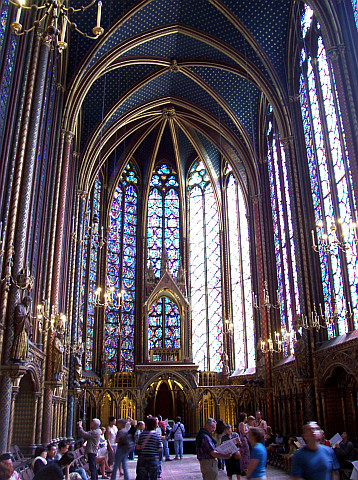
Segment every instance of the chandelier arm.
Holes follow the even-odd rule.
[[[96,40],[99,36],[100,35],[92,36],[80,30],[76,27],[75,26],[74,30],[86,38]]]
[[[93,6],[96,2],[96,0],[92,0],[88,5],[84,6],[81,8],[71,10],[71,12],[75,13],[76,12],[80,12],[89,8]],[[65,7],[62,3],[61,8],[62,9],[67,12],[74,7]]]

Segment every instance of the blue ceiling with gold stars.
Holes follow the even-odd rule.
[[[136,0],[103,0],[101,25],[105,33],[95,41],[72,32],[69,39],[68,58],[68,102],[81,103],[81,114],[78,118],[81,134],[80,144],[82,157],[90,157],[92,146],[101,139],[101,147],[115,135],[119,139],[124,131],[126,146],[133,145],[131,152],[144,171],[156,144],[158,156],[166,154],[182,164],[183,172],[199,154],[210,158],[213,169],[219,174],[221,158],[215,135],[219,134],[243,162],[253,161],[259,146],[259,115],[262,99],[276,95],[281,98],[288,94],[285,67],[286,42],[288,35],[291,0]],[[74,14],[72,19],[82,31],[90,32],[95,24],[97,9],[95,5],[86,11]],[[108,157],[109,171],[116,172],[115,164],[126,149],[119,143],[117,150]],[[169,117],[163,113],[167,107],[175,112]],[[83,3],[75,0],[75,7]],[[173,144],[178,144],[177,154]]]

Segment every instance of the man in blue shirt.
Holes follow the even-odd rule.
[[[292,458],[291,474],[294,480],[339,480],[339,475],[338,471],[340,467],[333,450],[329,447],[320,444],[321,433],[320,428],[316,422],[310,422],[302,427],[302,436],[306,445],[295,452]]]

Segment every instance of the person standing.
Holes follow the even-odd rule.
[[[267,454],[266,449],[263,444],[264,434],[264,430],[260,428],[256,427],[251,427],[248,434],[249,441],[251,445],[250,460],[246,476],[247,479],[256,480],[266,480],[266,468]]]
[[[162,418],[159,414],[158,417],[158,424],[161,429],[161,434],[163,446],[163,457],[164,455],[166,461],[171,461],[170,456],[168,442],[170,436],[170,432],[171,430],[162,419]]]
[[[254,426],[260,428],[264,430],[264,435],[267,431],[267,422],[262,418],[262,414],[261,411],[257,411],[256,414],[256,418],[254,424]]]
[[[341,468],[351,468],[352,466],[351,461],[354,460],[354,448],[353,444],[349,439],[347,432],[343,432],[341,436],[342,442],[336,444],[333,448]]]
[[[148,417],[146,423],[146,429],[142,432],[138,438],[137,448],[138,454],[138,459],[136,472],[137,474],[137,480],[157,480],[158,473],[159,455],[163,448],[160,436],[155,430],[157,426],[157,419],[154,417]]]
[[[338,471],[340,467],[334,452],[331,448],[320,444],[320,436],[321,438],[320,428],[316,422],[310,422],[302,427],[302,436],[306,444],[305,446],[297,450],[292,457],[291,462],[291,474],[294,480],[339,480],[339,475]]]
[[[82,421],[78,421],[78,429],[81,436],[87,441],[86,445],[85,450],[87,457],[92,480],[98,480],[98,473],[96,463],[96,459],[101,436],[100,423],[100,419],[94,418],[90,425],[91,430],[87,432],[83,430],[82,425]]]
[[[247,471],[250,459],[250,450],[248,442],[248,437],[247,437],[249,429],[247,425],[247,414],[243,412],[239,416],[239,434],[241,445],[240,451],[241,455],[240,462],[241,471],[242,475],[245,475]]]
[[[106,433],[105,435],[107,440],[108,456],[108,463],[110,467],[112,466],[114,462],[115,454],[117,448],[116,439],[118,429],[116,425],[116,419],[114,416],[110,416],[112,417],[109,417],[109,424],[106,429]]]
[[[114,464],[112,469],[111,480],[116,480],[117,472],[118,468],[122,463],[124,478],[124,480],[129,480],[127,465],[127,458],[128,454],[133,447],[130,440],[126,426],[127,422],[126,419],[121,419],[117,421],[117,426],[118,430],[116,440],[118,446],[116,451]]]
[[[238,480],[240,480],[241,470],[240,460],[241,454],[239,450],[233,454],[229,459],[225,461],[225,463],[228,479],[231,480],[233,475],[236,475]],[[232,431],[232,426],[229,424],[225,424],[224,433],[221,438],[221,443],[234,439],[236,439],[239,446],[241,445],[238,433]]]
[[[181,418],[179,415],[176,419],[176,423],[173,427],[172,431],[172,435],[174,435],[174,442],[175,456],[174,460],[178,460],[183,458],[183,438],[185,434],[185,428],[183,424],[181,422]]]
[[[204,480],[218,480],[218,465],[217,460],[218,458],[227,459],[231,457],[231,454],[225,455],[217,452],[215,445],[216,445],[216,441],[213,435],[216,429],[216,422],[213,418],[208,418],[205,423],[204,427],[199,430],[196,439],[196,450],[198,459],[200,464],[200,469]]]

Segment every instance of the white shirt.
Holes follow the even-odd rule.
[[[109,441],[110,445],[116,445],[116,438],[118,430],[117,426],[115,425],[111,426],[113,427],[108,426],[107,428],[107,432],[109,432]]]

